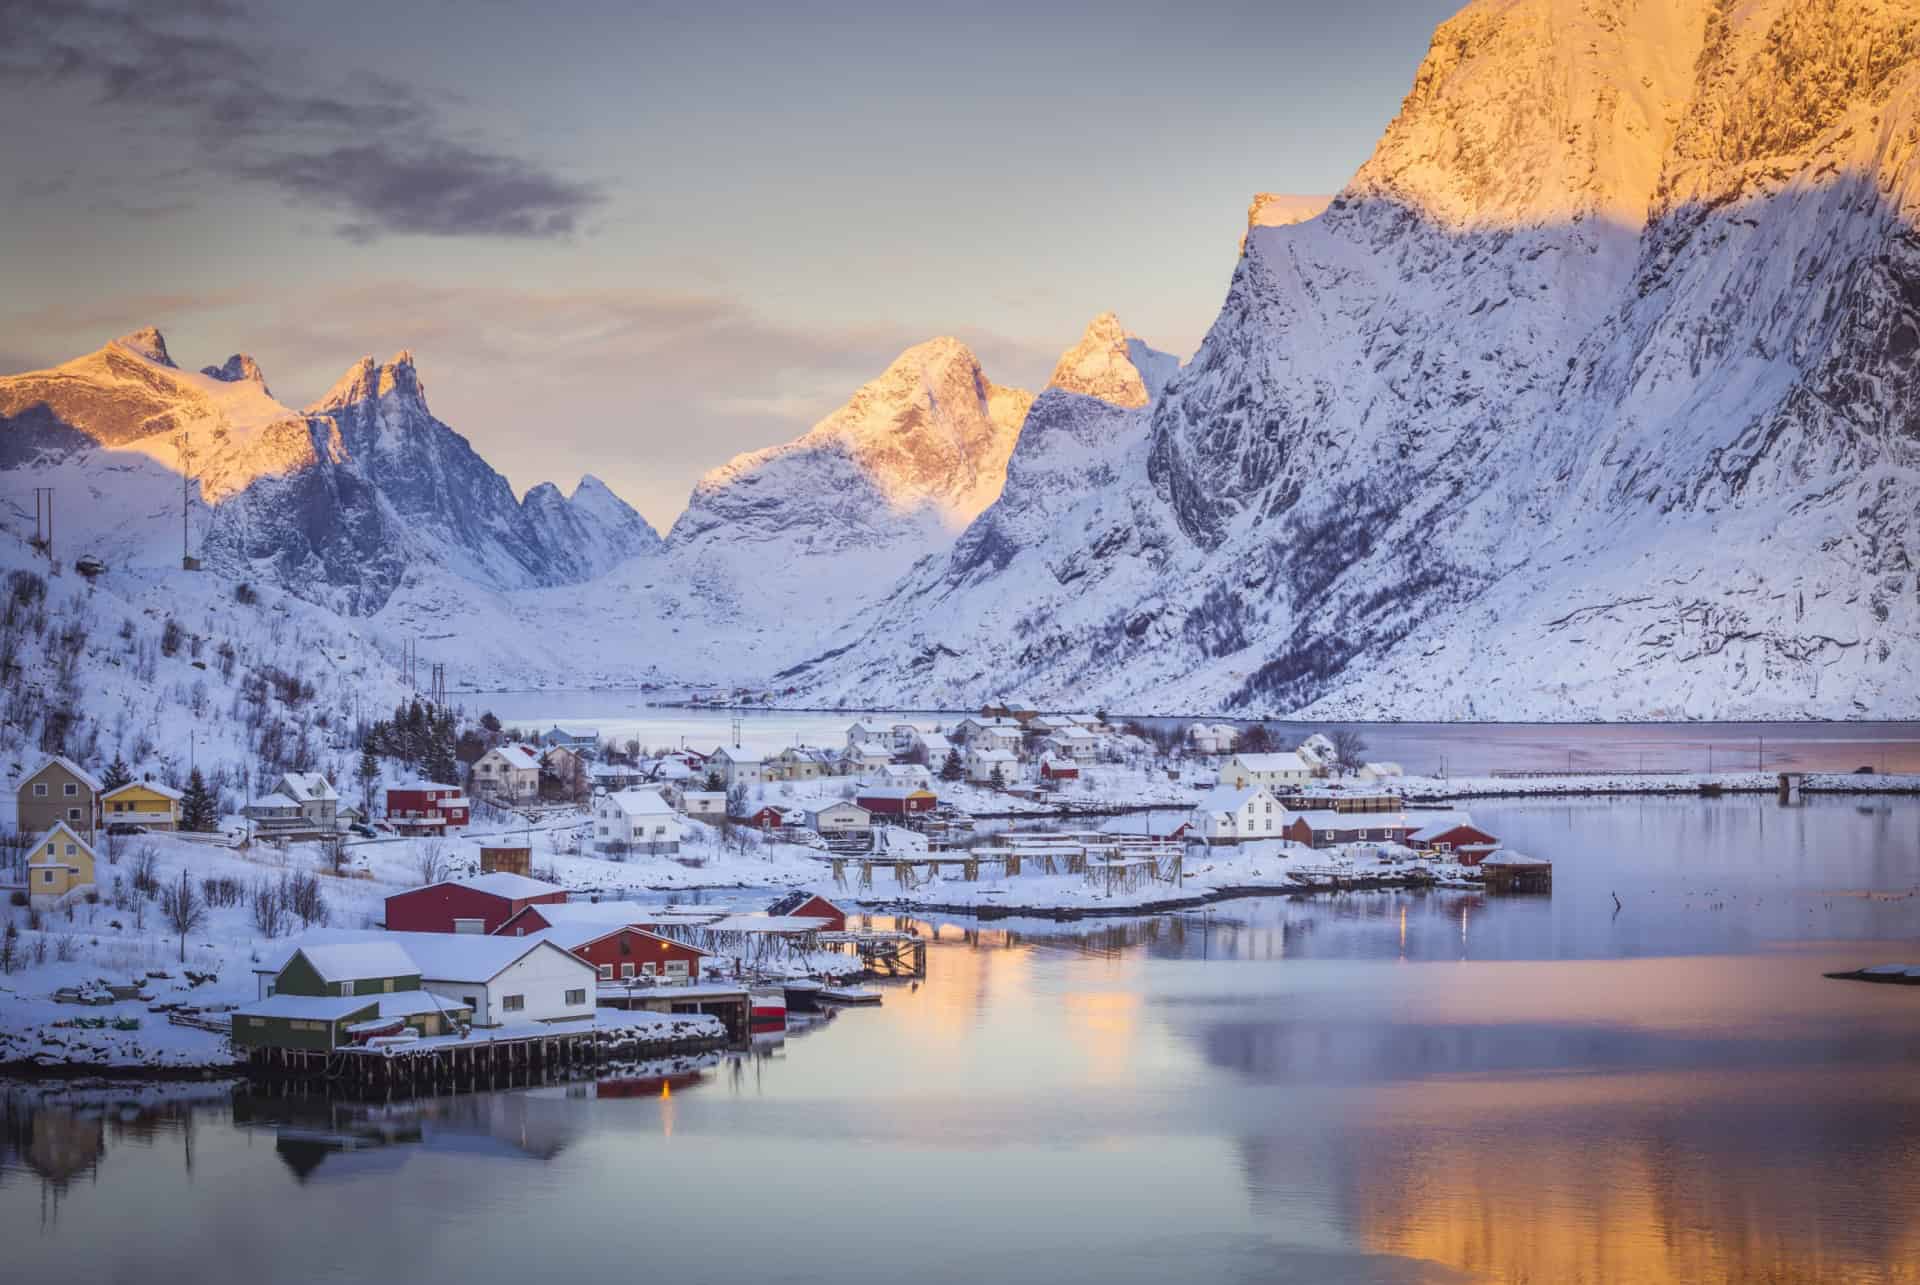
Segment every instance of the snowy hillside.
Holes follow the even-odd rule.
[[[1915,356],[1920,336],[1920,17],[1886,2],[1504,0],[1472,5],[1440,29],[1401,111],[1369,161],[1319,218],[1251,229],[1221,314],[1199,352],[1154,408],[1145,471],[1102,498],[1134,519],[1119,552],[1101,527],[1054,527],[1043,555],[1003,561],[995,594],[1031,595],[1036,565],[1119,558],[1090,610],[1083,586],[1061,578],[1018,626],[972,644],[947,690],[970,701],[998,690],[1132,709],[1231,709],[1406,718],[1910,716],[1920,712],[1920,591],[1910,559],[1917,527]],[[925,638],[872,641],[804,672],[810,695],[899,699],[929,672]]]
[[[853,703],[893,702],[903,707],[962,707],[1000,689],[1006,665],[1023,666],[1035,659],[1022,654],[1026,641],[1104,627],[1114,601],[1130,601],[1150,584],[1150,575],[1178,534],[1152,495],[1145,469],[1153,404],[1178,370],[1179,362],[1127,334],[1113,314],[1102,314],[1061,358],[1047,387],[1033,403],[1009,466],[1003,494],[957,539],[949,556],[923,562],[893,590],[886,603],[828,640],[824,660],[803,663],[777,675],[777,684],[798,683],[816,698]]]

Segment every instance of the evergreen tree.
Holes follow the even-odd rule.
[[[711,769],[708,774],[705,781],[705,791],[710,792],[721,792],[724,788],[724,781],[718,769]]]
[[[129,768],[120,754],[116,753],[115,757],[102,774],[101,780],[104,791],[117,789],[132,782],[133,777]]]
[[[434,732],[429,735],[421,756],[423,773],[433,782],[444,784],[457,784],[459,772],[451,737]]]
[[[1007,783],[1005,774],[1001,765],[996,763],[991,771],[990,784],[996,790],[1004,789]]]
[[[363,744],[363,750],[356,775],[362,789],[362,806],[364,818],[370,818],[373,812],[372,799],[374,785],[380,776],[380,764],[374,748],[373,740],[370,736]]]
[[[216,828],[218,817],[218,803],[197,766],[191,772],[181,803],[181,829],[193,832],[211,832]]]
[[[939,776],[944,781],[952,782],[961,780],[964,775],[964,768],[957,750],[950,748],[940,769]]]

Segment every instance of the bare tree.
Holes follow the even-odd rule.
[[[134,892],[141,897],[153,897],[159,893],[160,887],[157,873],[158,855],[157,846],[151,842],[143,842],[135,848],[132,854],[130,883]]]
[[[422,885],[440,883],[446,876],[447,871],[444,841],[437,837],[418,839],[415,844],[416,872]]]
[[[1337,727],[1328,734],[1328,738],[1333,746],[1337,760],[1343,770],[1350,772],[1358,768],[1363,761],[1362,756],[1369,747],[1363,735],[1356,727]]]
[[[263,876],[255,882],[251,890],[251,902],[253,925],[259,934],[270,939],[280,936],[286,929],[287,909],[279,891],[270,880]]]
[[[177,935],[179,943],[178,960],[184,964],[185,937],[203,926],[206,921],[206,908],[187,871],[183,867],[176,882],[164,890],[160,898],[163,917],[169,928]]]

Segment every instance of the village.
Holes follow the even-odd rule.
[[[1455,802],[1419,807],[1398,764],[1368,760],[1355,734],[1314,734],[1283,750],[1262,727],[1199,722],[1155,730],[1093,714],[1050,714],[1009,698],[957,719],[851,722],[839,745],[755,744],[736,725],[724,744],[645,750],[576,725],[526,733],[483,717],[453,755],[436,742],[412,765],[374,728],[353,780],[288,770],[229,812],[196,769],[182,785],[55,755],[21,772],[0,961],[9,1017],[0,1031],[0,1062],[24,1067],[235,1068],[385,1089],[454,1086],[742,1043],[844,1009],[883,1004],[888,981],[926,976],[925,915],[1056,919],[1156,913],[1244,896],[1330,896],[1440,887],[1491,895],[1551,893],[1551,858],[1512,850]]]

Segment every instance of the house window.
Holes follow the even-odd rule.
[[[620,966],[620,974],[622,979],[630,979],[634,977],[635,973],[635,967],[633,963],[629,962],[623,962]]]
[[[649,961],[644,963],[641,967],[642,974],[646,976],[653,976],[657,974],[657,965],[653,962]]]
[[[586,1000],[586,990],[582,989],[571,989],[566,992],[565,1003],[570,1006],[584,1004]]]
[[[502,1001],[502,1010],[509,1012],[516,1012],[524,1010],[525,1004],[525,995],[506,995]]]
[[[392,993],[396,987],[392,978],[383,979],[383,991],[387,993]]]
[[[70,821],[80,821],[80,809],[76,807],[74,808],[69,808],[67,815]]]
[[[43,782],[36,782],[33,787],[33,793],[35,798],[43,798],[47,796],[48,792],[47,784]]]
[[[265,1019],[260,1017],[248,1017],[248,1025],[251,1027],[264,1027],[266,1023]]]
[[[602,964],[598,966],[599,976],[601,980],[612,980],[613,966],[610,964]]]
[[[63,794],[67,797],[76,797],[78,793],[78,788],[75,783],[69,782],[63,786]]]
[[[349,981],[339,983],[338,991],[341,996],[350,996],[354,993],[353,989],[354,983]]]
[[[44,873],[43,882],[50,884],[54,882],[55,874],[54,870],[48,870]]]
[[[71,842],[65,843],[65,855],[70,856],[76,855],[76,845]]]
[[[685,978],[689,976],[689,965],[687,960],[668,960],[666,964],[666,975],[672,977]]]

